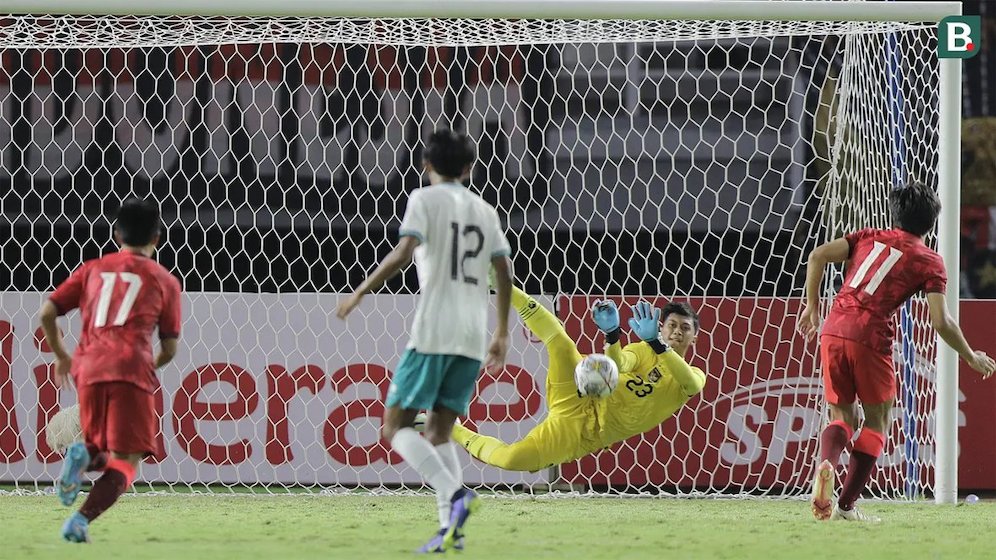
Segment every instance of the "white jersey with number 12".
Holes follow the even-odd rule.
[[[414,253],[420,287],[420,295],[411,331],[410,347],[422,353],[458,355],[480,360],[485,357],[488,337],[487,320],[489,301],[488,275],[493,257],[510,254],[510,247],[494,208],[479,196],[461,185],[447,183],[416,189],[410,197],[399,235],[416,237],[421,243]]]

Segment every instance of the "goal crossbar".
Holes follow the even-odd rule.
[[[366,0],[362,2],[347,0],[290,0],[279,2],[264,0],[145,0],[137,3],[132,0],[6,0],[3,10],[9,13],[92,15],[230,16],[415,18],[513,18],[536,19],[653,19],[688,20],[795,21],[867,21],[934,22],[961,12],[960,2],[814,2],[810,0],[787,0],[775,2],[764,0],[611,0],[486,0]]]

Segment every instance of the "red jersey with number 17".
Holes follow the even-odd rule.
[[[944,292],[946,288],[946,271],[941,256],[925,245],[920,237],[900,229],[881,230],[877,229],[864,229],[845,236],[850,249],[843,286],[837,295],[822,331],[822,335],[830,335],[859,342],[889,355],[895,334],[894,315],[899,306],[918,292]]]
[[[81,313],[82,333],[74,354],[71,372],[78,387],[103,382],[126,382],[152,393],[159,385],[155,375],[151,338],[153,331],[158,328],[160,339],[177,338],[180,332],[181,314],[179,281],[157,262],[143,255],[122,251],[83,263],[49,298],[62,315],[78,307]]]

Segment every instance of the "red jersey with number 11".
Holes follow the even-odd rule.
[[[944,292],[946,288],[946,271],[941,256],[925,245],[920,237],[899,229],[882,230],[864,229],[845,236],[850,248],[843,285],[836,297],[821,334],[853,340],[890,355],[893,340],[895,336],[894,315],[899,306],[918,292]]]
[[[157,262],[143,255],[123,251],[83,263],[49,298],[62,315],[79,306],[81,312],[82,332],[73,357],[72,374],[78,387],[103,382],[127,382],[152,393],[159,384],[155,376],[151,339],[153,331],[158,327],[160,339],[178,338],[181,319],[179,281]]]

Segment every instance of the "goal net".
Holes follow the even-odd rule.
[[[185,293],[180,355],[160,372],[163,454],[144,464],[138,485],[224,489],[251,485],[264,491],[419,488],[419,479],[378,437],[388,379],[406,343],[417,287],[413,269],[387,285],[343,324],[331,315],[339,295],[354,287],[392,247],[409,192],[421,185],[421,141],[437,126],[469,131],[480,151],[469,185],[498,207],[513,245],[516,282],[556,311],[583,353],[602,346],[587,311],[594,297],[689,301],[701,314],[702,328],[690,362],[708,372],[706,390],[660,427],[575,463],[536,473],[503,472],[464,458],[468,483],[512,492],[570,488],[598,492],[800,495],[811,477],[825,416],[815,346],[793,332],[801,300],[806,254],[817,244],[863,226],[888,227],[886,192],[908,178],[937,183],[938,87],[935,23],[870,22],[57,16],[0,15],[0,170],[3,272],[10,285],[0,296],[0,479],[28,489],[48,486],[58,473],[62,457],[45,443],[46,421],[77,396],[52,384],[52,356],[42,343],[35,316],[44,296],[85,260],[114,249],[110,218],[125,196],[151,196],[162,204],[166,232],[157,259],[181,279]],[[903,397],[871,490],[880,497],[916,496],[932,491],[935,345],[920,303],[906,308],[895,352]],[[467,422],[488,434],[515,441],[545,417],[546,350],[516,321],[508,369],[481,378]],[[80,330],[77,313],[63,325],[72,346]],[[840,281],[840,270],[827,281],[827,297]]]

